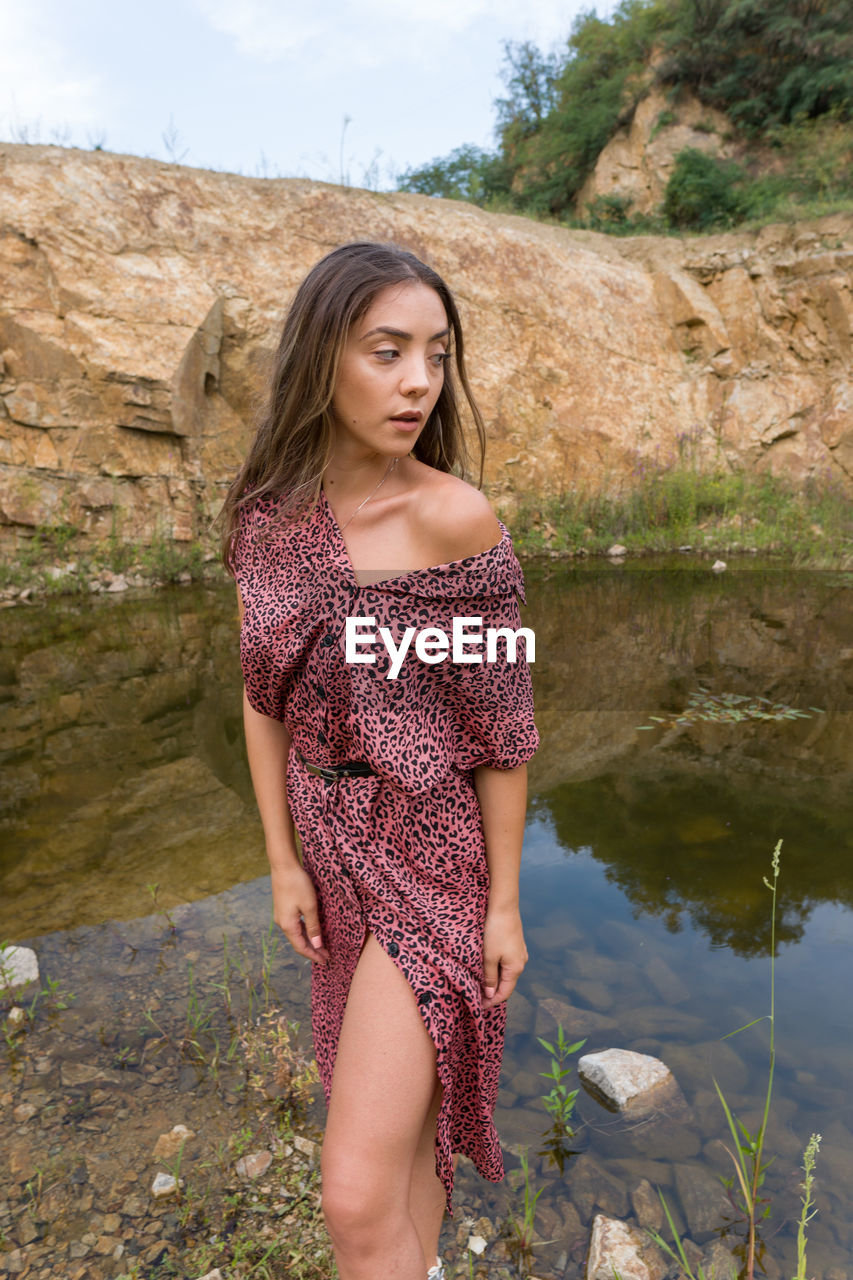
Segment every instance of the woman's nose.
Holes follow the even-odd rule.
[[[407,361],[401,371],[401,389],[405,395],[425,395],[429,389],[429,382],[426,362],[417,358],[413,358]]]

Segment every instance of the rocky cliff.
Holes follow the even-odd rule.
[[[308,267],[333,246],[355,238],[394,240],[431,259],[457,292],[467,329],[474,382],[488,423],[487,479],[491,495],[508,503],[518,493],[616,489],[646,460],[664,462],[689,446],[697,463],[778,472],[795,480],[830,474],[853,491],[853,379],[849,365],[853,316],[853,214],[812,223],[688,239],[616,239],[485,213],[471,206],[416,196],[351,190],[299,180],[258,180],[105,153],[0,144],[0,520],[7,537],[47,524],[70,523],[96,536],[193,538],[214,512],[246,446],[266,364],[288,299]]]
[[[731,139],[732,126],[724,113],[705,105],[690,92],[682,91],[674,110],[661,86],[654,84],[650,78],[649,88],[601,151],[592,172],[578,194],[576,206],[579,213],[585,213],[598,197],[619,197],[631,214],[658,212],[663,202],[665,190],[680,151],[693,147],[715,157],[730,158],[737,153]]]

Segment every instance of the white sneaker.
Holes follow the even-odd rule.
[[[427,1280],[445,1280],[445,1272],[440,1257],[437,1256],[436,1261],[436,1265],[430,1268],[427,1273]]]

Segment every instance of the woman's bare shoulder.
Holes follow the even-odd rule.
[[[438,557],[436,563],[448,562],[478,554],[495,546],[501,539],[502,531],[490,504],[484,494],[458,477],[425,467],[429,475],[420,477],[417,507],[417,518]]]

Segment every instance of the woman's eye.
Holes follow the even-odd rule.
[[[382,349],[374,352],[375,355],[382,360],[389,363],[400,354],[395,349]]]
[[[436,367],[442,367],[450,358],[450,353],[448,352],[435,353],[431,358]]]

